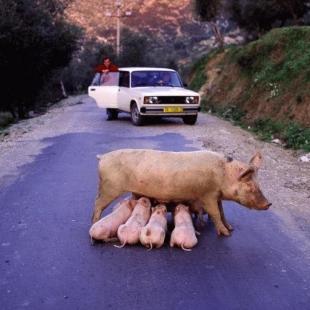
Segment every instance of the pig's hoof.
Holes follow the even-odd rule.
[[[234,229],[230,224],[226,223],[225,222],[225,226],[229,231],[233,231]]]
[[[95,244],[99,242],[95,239],[94,240],[91,236],[90,241],[91,245],[93,246],[97,245]]]
[[[221,228],[217,228],[217,232],[218,236],[222,235],[226,236],[230,236],[230,234],[229,230],[225,227],[219,227]]]

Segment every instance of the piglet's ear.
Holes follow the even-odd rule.
[[[253,167],[250,167],[247,169],[239,175],[238,180],[238,181],[242,181],[245,182],[251,180],[253,176],[256,171],[257,170]]]
[[[262,161],[262,156],[260,152],[257,152],[251,159],[249,163],[249,164],[257,169],[259,169],[261,165]]]

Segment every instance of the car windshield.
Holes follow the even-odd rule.
[[[133,71],[131,75],[131,87],[144,87],[153,86],[174,87],[182,87],[182,83],[177,72],[173,71],[161,71],[157,70],[159,71]]]
[[[106,73],[96,73],[96,74],[91,84],[93,86],[118,86],[119,80],[119,72],[110,72]]]

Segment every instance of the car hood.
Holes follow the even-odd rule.
[[[138,92],[144,96],[199,96],[199,94],[198,93],[184,88],[178,87],[163,87],[161,86],[155,87],[151,86],[153,87],[136,87],[132,89]]]

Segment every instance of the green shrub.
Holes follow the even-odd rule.
[[[216,114],[225,119],[233,122],[236,124],[240,125],[242,123],[242,119],[246,114],[245,112],[236,106],[230,105],[229,106],[221,107],[215,107],[214,109]]]
[[[194,71],[194,76],[190,84],[190,88],[196,91],[199,91],[202,86],[206,83],[207,77],[205,73],[205,68],[209,60],[215,56],[221,50],[214,50],[201,58],[196,62],[194,64],[191,70],[193,73]]]
[[[286,148],[299,149],[303,149],[306,151],[310,151],[310,129],[301,127],[298,123],[292,122],[285,123],[268,119],[258,119],[250,126],[252,131],[257,134],[259,138],[265,141],[270,141],[275,138],[278,138],[284,142]]]
[[[310,27],[291,27],[276,29],[273,30],[258,40],[251,43],[246,46],[233,49],[229,51],[231,61],[237,63],[242,68],[242,72],[246,74],[255,82],[264,86],[270,83],[280,82],[284,84],[291,82],[291,80],[301,75],[305,81],[309,81],[310,61]],[[282,54],[276,58],[271,58],[272,52],[277,50]]]
[[[308,128],[303,128],[298,125],[298,124],[294,123],[290,123],[286,128],[284,134],[284,143],[285,141],[287,147],[290,148],[297,149],[301,148],[309,152],[310,150],[310,129]]]
[[[11,113],[7,112],[0,112],[0,128],[4,128],[5,127],[14,121],[14,119]]]

